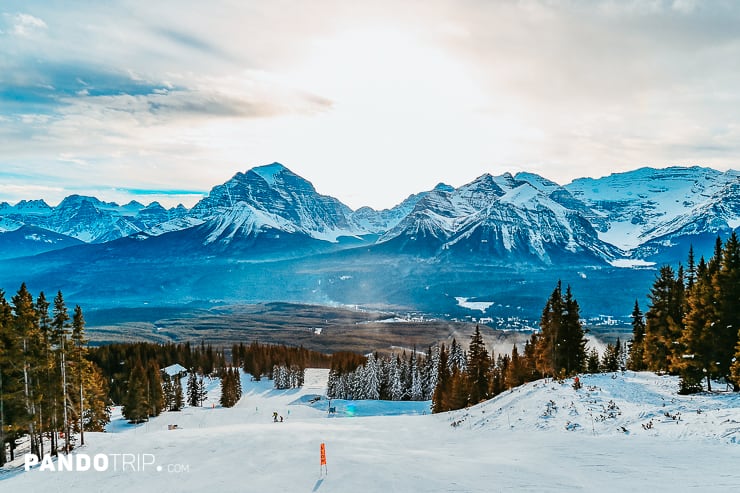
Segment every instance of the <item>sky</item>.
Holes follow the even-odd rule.
[[[208,0],[14,1],[0,1],[0,202],[43,198],[52,206],[69,194],[94,195],[104,200],[194,204],[213,187],[254,166],[280,162],[313,183],[320,193],[335,196],[351,207],[389,208],[413,193],[433,188],[439,181],[458,187],[485,173],[531,171],[563,185],[582,176],[599,177],[644,166],[701,165],[723,170],[740,168],[740,3],[732,1],[654,0],[629,1],[477,0],[314,0]]]

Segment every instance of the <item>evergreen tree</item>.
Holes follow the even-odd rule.
[[[424,400],[431,400],[435,388],[437,383],[439,363],[439,346],[435,346],[429,348],[425,362],[424,375]]]
[[[443,412],[451,409],[449,401],[451,389],[451,372],[448,363],[448,355],[444,344],[440,347],[439,358],[439,362],[437,380],[437,384],[434,391],[432,399],[432,412],[436,413]]]
[[[83,374],[85,393],[85,399],[84,412],[82,420],[84,424],[85,429],[95,432],[103,432],[106,426],[110,421],[111,412],[108,394],[109,390],[105,379],[100,368],[86,360],[85,370]]]
[[[69,453],[70,445],[69,439],[71,430],[70,421],[70,416],[72,412],[69,405],[70,401],[67,374],[67,362],[69,358],[68,353],[71,347],[67,337],[70,319],[63,296],[62,292],[59,290],[53,301],[52,322],[52,338],[56,346],[56,362],[60,370],[59,374],[60,394],[59,410],[57,412],[60,418],[65,440],[65,453]],[[55,435],[58,428],[55,427]]]
[[[469,402],[469,380],[464,372],[455,367],[454,368],[450,380],[449,405],[448,410],[460,409],[468,406]]]
[[[642,371],[645,369],[644,356],[644,349],[645,325],[644,319],[637,300],[636,299],[632,314],[632,339],[630,343],[629,355],[627,363],[627,368],[634,371]]]
[[[146,372],[141,361],[137,361],[134,365],[129,376],[128,389],[122,410],[123,417],[132,423],[140,423],[146,421],[150,414],[150,405],[148,401],[148,383]]]
[[[586,342],[583,328],[580,321],[580,308],[571,291],[569,285],[564,296],[562,292],[562,285],[560,281],[546,303],[540,322],[540,334],[534,338],[535,346],[535,366],[542,376],[553,376],[561,374],[569,375],[579,372],[584,368],[586,360]]]
[[[469,398],[471,403],[476,404],[488,398],[488,394],[490,383],[490,356],[485,346],[478,324],[471,338],[471,342],[469,346],[467,372],[469,380],[470,397]]]
[[[181,411],[184,406],[184,399],[181,381],[179,377],[175,377],[173,382],[174,392],[174,398],[173,405],[171,409],[173,411]]]
[[[192,407],[200,406],[200,397],[198,381],[195,372],[191,370],[188,377],[187,386],[187,404]]]
[[[363,391],[363,398],[366,399],[376,400],[380,398],[380,383],[377,361],[374,354],[371,353],[368,357],[365,367],[364,383],[365,385]]]
[[[197,383],[197,390],[198,406],[202,407],[203,403],[207,398],[207,392],[205,387],[204,376],[200,374]]]
[[[588,352],[586,368],[587,372],[592,374],[599,373],[601,370],[599,352],[595,347]]]
[[[702,390],[701,381],[706,376],[708,390],[711,390],[711,376],[717,376],[718,370],[716,363],[714,326],[717,318],[716,309],[717,305],[711,280],[702,262],[694,283],[687,297],[687,312],[684,318],[684,329],[681,334],[680,343],[682,350],[682,354],[675,355],[673,367],[679,371],[680,377],[680,392],[684,394],[693,393]]]
[[[618,337],[614,344],[609,343],[606,348],[602,357],[601,371],[608,372],[615,372],[619,370],[621,343]]]
[[[521,385],[526,382],[527,378],[524,358],[519,356],[517,345],[513,345],[509,364],[504,376],[505,383],[504,387],[510,389]]]
[[[564,353],[561,359],[564,360],[560,368],[565,368],[566,374],[569,375],[582,371],[585,366],[586,356],[586,343],[585,334],[580,319],[580,308],[578,303],[573,296],[571,290],[570,286],[567,286],[565,296],[563,302],[565,310],[562,326],[563,330],[562,336],[558,338],[559,348],[559,352]]]
[[[38,317],[33,299],[24,282],[17,293],[12,299],[14,315],[13,320],[13,330],[17,339],[17,346],[20,350],[20,356],[19,361],[22,371],[24,401],[26,413],[23,424],[30,434],[31,442],[31,453],[40,454],[40,440],[37,434],[39,430],[37,419],[37,406],[40,401],[40,397],[37,393],[33,383],[36,378],[39,367],[43,367],[42,352],[42,340],[41,331],[38,324]]]
[[[163,395],[165,403],[165,409],[169,411],[172,410],[175,404],[175,388],[173,378],[169,375],[165,373],[162,377],[162,387]]]
[[[712,279],[712,285],[717,303],[716,319],[714,327],[714,352],[716,368],[712,373],[721,378],[730,379],[731,367],[740,328],[740,243],[737,235],[734,231],[724,244],[718,268]],[[735,391],[740,390],[739,382],[735,382]]]
[[[239,401],[239,396],[237,386],[236,374],[230,369],[226,369],[221,380],[221,391],[220,404],[224,407],[232,407]]]
[[[11,449],[11,461],[13,452],[15,435],[19,428],[19,424],[23,422],[27,416],[24,404],[20,354],[22,350],[17,346],[18,342],[13,331],[13,322],[12,309],[5,297],[4,291],[0,290],[0,451],[0,466],[5,464],[5,444],[9,442]]]
[[[410,372],[411,376],[410,393],[409,400],[418,401],[423,399],[423,390],[422,379],[420,370],[421,366],[418,359],[415,354],[411,356]]]
[[[399,367],[400,359],[396,356],[392,356],[390,360],[388,375],[389,375],[389,391],[391,400],[398,401],[402,400],[403,396],[403,389]]]
[[[683,300],[680,296],[680,292],[677,288],[678,283],[674,276],[673,269],[669,266],[662,266],[651,290],[649,297],[651,304],[646,316],[646,326],[644,342],[644,360],[646,369],[657,372],[669,370],[676,345],[680,336],[680,323],[683,317]]]
[[[85,339],[84,330],[85,322],[82,310],[77,304],[73,313],[73,317],[71,338],[73,363],[76,368],[76,376],[73,387],[76,387],[74,394],[76,398],[78,397],[77,421],[77,425],[80,435],[81,446],[85,444],[84,439],[84,431],[85,377],[86,369],[89,365],[85,357],[87,340]]]
[[[462,372],[466,370],[467,362],[467,358],[464,351],[461,346],[461,345],[457,343],[455,338],[453,338],[448,355],[448,362],[449,368],[451,372],[456,367]]]
[[[159,415],[165,407],[165,401],[161,378],[161,373],[156,361],[157,360],[150,360],[147,369],[147,400],[149,404],[149,416],[153,417]]]

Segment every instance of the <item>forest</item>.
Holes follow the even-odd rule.
[[[644,315],[636,300],[632,312],[632,339],[608,344],[603,354],[588,346],[576,296],[558,281],[541,314],[539,331],[532,333],[521,350],[515,346],[510,354],[495,354],[487,348],[477,326],[466,349],[455,340],[419,351],[415,349],[397,354],[322,353],[295,346],[235,343],[229,348],[215,348],[206,343],[123,343],[88,348],[83,310],[77,305],[70,314],[60,291],[50,303],[42,291],[35,299],[24,283],[9,302],[0,290],[0,445],[9,444],[12,461],[16,439],[29,435],[32,453],[54,455],[84,444],[84,431],[102,431],[110,419],[110,405],[122,404],[124,417],[134,424],[166,411],[180,411],[184,405],[201,406],[208,399],[203,378],[220,377],[222,388],[220,406],[231,407],[241,398],[240,368],[254,379],[271,378],[278,389],[301,387],[305,368],[330,368],[327,397],[346,399],[430,400],[433,413],[471,406],[527,382],[543,378],[562,380],[584,372],[612,372],[626,369],[680,375],[680,393],[688,394],[712,389],[713,381],[740,389],[740,247],[736,233],[723,243],[718,237],[712,258],[695,260],[691,249],[685,266],[661,266],[648,295],[650,303]],[[161,370],[177,362],[189,371],[185,394],[179,379]],[[0,466],[6,459],[6,453],[0,453]]]

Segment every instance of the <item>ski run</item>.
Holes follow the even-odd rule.
[[[76,448],[71,455],[88,457],[94,465],[63,470],[59,461],[25,467],[23,453],[0,471],[0,491],[5,492],[291,492],[487,492],[510,491],[539,492],[684,492],[738,491],[740,480],[740,394],[722,391],[685,396],[677,395],[678,378],[647,373],[624,372],[581,376],[582,389],[574,391],[572,378],[564,381],[540,380],[523,385],[474,407],[431,416],[428,402],[352,401],[325,400],[327,370],[307,370],[304,388],[274,391],[271,380],[252,382],[248,375],[242,377],[243,396],[234,408],[218,407],[220,388],[217,378],[208,382],[208,398],[202,408],[186,407],[182,412],[166,412],[140,425],[127,424],[117,407],[106,433],[86,433],[86,446]],[[326,467],[320,465],[320,444],[326,449]],[[274,413],[284,419],[274,423]]]

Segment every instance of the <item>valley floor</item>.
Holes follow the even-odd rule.
[[[575,392],[569,383],[535,381],[470,409],[436,415],[428,414],[429,403],[400,403],[369,401],[331,401],[338,413],[328,416],[328,400],[310,401],[324,392],[326,371],[310,370],[304,389],[276,392],[269,381],[253,382],[243,376],[244,396],[235,408],[186,408],[180,413],[167,413],[135,427],[115,416],[108,433],[86,434],[87,446],[76,449],[78,454],[132,454],[139,459],[145,454],[156,462],[150,466],[114,470],[112,460],[107,471],[62,472],[34,469],[24,473],[22,465],[0,474],[0,491],[155,492],[367,492],[616,491],[737,491],[740,480],[740,394],[724,393],[676,396],[677,380],[648,373],[582,376],[583,389]],[[325,443],[328,474],[320,475],[319,444]],[[210,382],[209,402],[218,402],[218,380]],[[279,412],[285,422],[273,423],[272,412]]]

